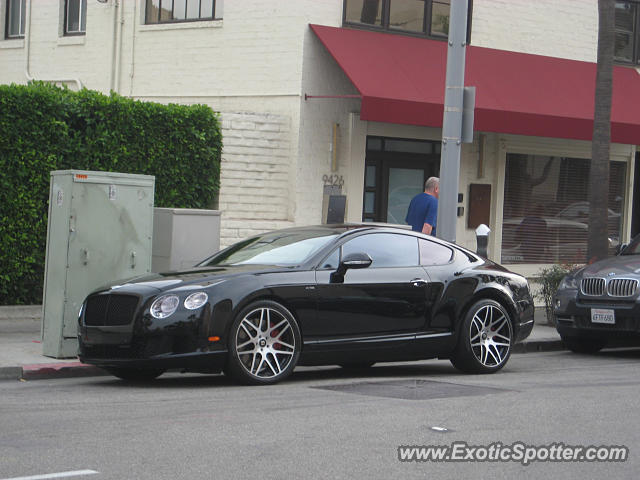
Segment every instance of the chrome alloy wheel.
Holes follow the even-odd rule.
[[[508,357],[511,344],[512,334],[512,330],[510,321],[500,309],[493,305],[485,305],[477,310],[471,320],[469,334],[471,349],[476,358],[483,366],[490,367],[495,367],[501,365]]]
[[[251,310],[240,322],[235,339],[235,349],[240,363],[251,376],[261,379],[272,379],[279,376],[286,370],[293,358],[296,350],[296,337],[292,329],[291,320],[275,309],[264,307]]]

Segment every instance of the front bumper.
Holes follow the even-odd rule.
[[[195,342],[178,335],[162,335],[138,336],[119,328],[120,332],[112,331],[113,327],[89,327],[83,326],[78,336],[79,344],[79,358],[81,362],[103,367],[181,369],[192,371],[207,372],[219,372],[224,367],[227,356],[227,349],[222,345],[200,346]]]
[[[554,316],[559,334],[564,337],[577,337],[607,339],[640,339],[640,304],[636,300],[591,300],[583,298],[577,295],[577,291],[559,291],[555,298]],[[594,323],[591,319],[591,309],[607,309],[614,310],[615,324]]]
[[[177,312],[168,319],[154,319],[143,308],[130,318],[122,317],[121,325],[110,320],[98,326],[93,318],[88,319],[84,308],[78,327],[79,358],[81,362],[102,367],[110,367],[148,369],[178,369],[197,372],[212,373],[221,371],[225,365],[227,357],[227,351],[222,332],[218,332],[213,323],[212,309],[208,306],[196,311]]]
[[[168,354],[145,358],[134,358],[94,357],[85,355],[81,353],[79,356],[80,362],[106,368],[111,367],[146,369],[180,369],[193,372],[212,373],[220,372],[224,367],[226,362],[227,354],[226,350],[209,352],[195,352],[184,354]]]

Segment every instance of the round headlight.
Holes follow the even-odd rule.
[[[203,292],[197,292],[192,294],[191,294],[185,299],[184,304],[185,308],[192,310],[199,308],[207,302],[208,298],[207,293]]]
[[[178,296],[174,295],[169,295],[158,298],[154,301],[151,306],[150,311],[151,315],[155,318],[160,319],[166,318],[173,314],[177,309],[179,305],[179,300]]]

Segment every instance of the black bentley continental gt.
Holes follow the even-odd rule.
[[[191,269],[129,280],[89,294],[79,314],[79,357],[82,362],[103,367],[115,376],[129,380],[153,379],[168,369],[207,373],[224,372],[242,383],[269,384],[289,377],[296,365],[340,365],[344,367],[368,367],[377,362],[404,361],[434,358],[450,359],[457,369],[472,373],[493,373],[505,366],[514,344],[528,336],[533,326],[533,302],[526,279],[455,244],[399,228],[365,225],[328,225],[286,229],[255,236],[224,249]]]

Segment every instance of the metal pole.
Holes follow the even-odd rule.
[[[452,0],[451,4],[448,43],[442,141],[440,172],[440,193],[438,207],[437,225],[436,236],[449,241],[456,242],[456,234],[457,212],[462,135],[465,56],[467,25],[468,0]]]

